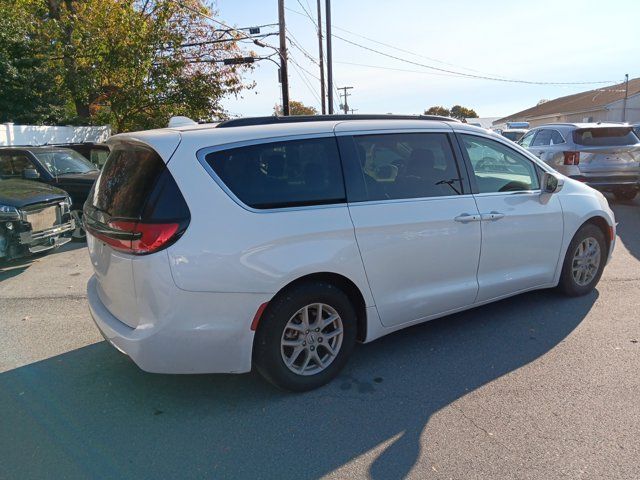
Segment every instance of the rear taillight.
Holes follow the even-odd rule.
[[[116,250],[137,255],[143,255],[155,252],[163,248],[174,241],[180,229],[180,224],[176,223],[149,223],[129,221],[113,221],[108,224],[109,229],[102,229],[96,230],[87,225],[87,229],[96,237]]]
[[[564,154],[564,165],[578,165],[580,160],[580,152],[576,151],[565,151]]]
[[[168,247],[180,238],[186,230],[190,222],[190,212],[183,196],[168,169],[164,168],[154,180],[154,185],[144,200],[141,212],[138,218],[109,216],[109,212],[102,212],[87,202],[84,209],[84,222],[87,232],[114,249],[126,253],[137,255],[144,255],[153,253]]]

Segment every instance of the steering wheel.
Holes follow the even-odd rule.
[[[490,157],[484,157],[476,163],[476,169],[481,170],[487,170],[487,166],[493,163],[494,163],[494,159]]]

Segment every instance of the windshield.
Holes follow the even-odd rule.
[[[633,132],[632,127],[597,127],[595,128],[586,128],[578,129],[573,132],[573,139],[576,144],[587,146],[618,146],[633,145],[638,143],[638,138]]]
[[[502,135],[503,136],[510,140],[515,142],[517,141],[523,136],[525,132],[517,131],[504,131],[503,130]]]
[[[79,174],[97,170],[95,166],[78,153],[72,150],[58,150],[54,151],[33,152],[38,159],[52,175]]]

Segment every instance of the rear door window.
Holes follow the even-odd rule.
[[[118,146],[110,154],[98,179],[94,185],[89,201],[93,207],[109,215],[113,218],[121,218],[136,219],[140,217],[148,197],[160,175],[165,170],[165,164],[156,152],[146,147],[134,145]]]
[[[345,188],[340,160],[335,137],[273,142],[247,146],[209,153],[205,156],[205,160],[231,192],[241,201],[252,208],[263,209],[342,203],[346,202]]]
[[[556,130],[551,130],[552,133],[551,138],[551,145],[556,145],[560,144],[565,143],[565,141],[562,135]]]
[[[617,146],[634,145],[639,141],[633,131],[632,127],[601,127],[597,128],[584,128],[578,129],[573,132],[573,140],[577,145],[592,146]]]
[[[364,181],[366,195],[363,200],[379,200],[436,197],[463,194],[462,181],[448,136],[444,133],[401,133],[354,136],[356,153]]]
[[[531,146],[550,146],[552,139],[552,130],[547,129],[543,129],[539,131],[537,135],[531,144]]]

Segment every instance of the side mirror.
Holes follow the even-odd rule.
[[[36,169],[32,168],[27,168],[23,170],[23,178],[29,180],[36,180],[40,178],[40,175]]]
[[[562,188],[564,184],[564,180],[556,175],[549,172],[544,172],[542,179],[542,192],[551,194],[559,192]]]

